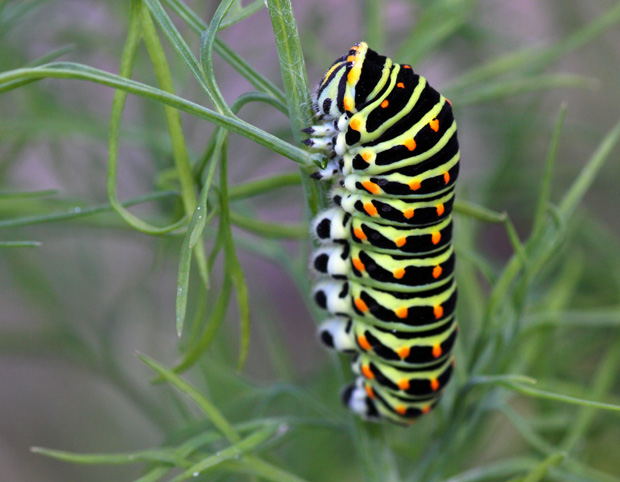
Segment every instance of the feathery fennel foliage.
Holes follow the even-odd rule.
[[[546,46],[528,47],[467,65],[441,89],[453,102],[465,147],[456,209],[460,327],[455,377],[438,408],[408,429],[362,423],[338,405],[336,393],[348,372],[346,359],[314,350],[311,318],[319,319],[308,299],[308,220],[326,205],[326,188],[308,177],[324,159],[301,148],[301,129],[312,122],[310,89],[302,47],[324,67],[354,42],[365,39],[401,62],[424,63],[435,53],[463,50],[457,39],[481,50],[468,58],[485,57],[492,39],[473,19],[487,4],[478,0],[410,1],[417,15],[412,29],[396,41],[387,23],[389,2],[365,2],[359,12],[365,36],[338,42],[339,51],[328,53],[317,32],[298,27],[289,0],[252,1],[223,0],[208,15],[180,0],[135,0],[114,9],[125,42],[115,55],[119,74],[84,63],[60,60],[79,53],[80,43],[62,46],[35,59],[2,47],[38,11],[54,11],[46,2],[0,1],[0,48],[9,53],[0,73],[0,138],[2,142],[0,201],[0,247],[8,290],[31,302],[42,319],[28,327],[0,326],[0,346],[5,357],[64,359],[114,390],[158,432],[150,448],[124,451],[129,443],[114,439],[101,453],[33,447],[35,453],[75,465],[117,466],[113,480],[156,481],[211,480],[340,480],[454,482],[497,480],[614,481],[620,474],[613,449],[620,426],[620,318],[618,237],[582,201],[618,150],[620,124],[601,117],[600,125],[582,125],[570,117],[571,104],[541,102],[558,90],[572,93],[598,85],[594,77],[554,72],[555,62],[595,41],[620,24],[620,6],[615,6]],[[226,31],[242,32],[253,24],[272,27],[252,34],[274,39],[281,77],[269,77],[225,42]],[[96,114],[72,106],[68,114],[57,85],[92,83],[112,102]],[[44,174],[32,172],[34,190],[18,175],[32,148],[59,178],[77,179],[83,190],[72,194],[46,187]],[[467,149],[478,127],[493,134],[497,159],[477,167]],[[154,253],[135,274],[107,261],[119,240],[141,253]],[[566,176],[564,143],[577,134],[584,147],[580,172]],[[84,150],[81,166],[65,165],[65,153],[77,134],[103,150]],[[297,170],[263,173],[257,166],[269,151],[294,162]],[[302,198],[306,201],[294,221],[280,221],[261,206],[277,209]],[[255,108],[259,118],[285,118],[275,135],[243,118]],[[244,84],[244,92],[230,103],[222,72]],[[54,265],[53,256],[68,243],[74,262]],[[143,174],[155,177],[148,192],[126,196],[124,192],[144,188]],[[269,276],[280,281],[278,296],[268,295]],[[141,366],[124,355],[139,349]],[[146,155],[148,167],[137,166],[137,151]],[[4,316],[27,317],[10,305]],[[138,327],[125,332],[141,306]],[[156,288],[150,279],[176,280]],[[68,296],[58,293],[61,286],[75,286]],[[599,203],[613,211],[612,195]],[[84,32],[74,38],[98,43]],[[64,431],[80,429],[61,420]],[[112,49],[102,40],[94,49]],[[287,303],[294,292],[301,303]],[[112,283],[102,275],[112,269]]]

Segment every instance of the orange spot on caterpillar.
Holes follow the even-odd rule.
[[[434,358],[438,358],[442,355],[443,351],[440,345],[439,344],[435,344],[437,345],[434,345],[432,350],[432,354]]]
[[[440,305],[436,305],[438,306],[434,306],[433,312],[434,312],[435,319],[439,319],[443,316],[444,312],[444,310],[442,306]]]
[[[449,183],[450,179],[450,174],[448,172],[444,172],[446,173],[443,173],[444,183],[447,185]]]
[[[402,346],[404,347],[399,348],[396,352],[401,359],[404,359],[408,357],[410,353],[410,347],[406,346]]]
[[[439,122],[437,118],[433,118],[429,123],[430,128],[435,132],[438,132],[439,128]]]
[[[360,298],[356,298],[354,302],[358,310],[362,312],[366,312],[368,311],[368,307],[364,301]]]
[[[369,398],[374,399],[376,396],[371,386],[367,384],[365,384],[365,391]]]
[[[354,130],[357,131],[359,130],[361,126],[361,122],[359,118],[356,117],[351,120],[349,124],[349,127]]]
[[[447,99],[445,99],[448,104],[452,107],[452,104],[450,100],[446,98]]]
[[[439,232],[433,232],[432,235],[432,243],[435,245],[439,243],[441,239],[441,233]]]
[[[365,266],[359,258],[354,258],[352,261],[352,262],[354,266],[358,271],[362,272],[365,270]]]
[[[367,191],[373,194],[378,194],[381,190],[378,185],[370,181],[363,181],[362,185]]]
[[[362,335],[357,336],[357,341],[361,348],[367,351],[371,350],[372,348],[366,337]]]
[[[414,209],[410,208],[408,208],[403,212],[403,216],[407,219],[409,219],[413,217],[414,215]]]
[[[415,149],[417,145],[414,139],[409,139],[405,141],[403,145],[410,151],[416,150]]]
[[[346,111],[350,111],[352,110],[354,106],[354,102],[352,98],[348,97],[345,97],[343,101],[343,104]]]
[[[363,151],[361,154],[362,159],[367,162],[369,162],[373,155],[374,154],[370,151]]]
[[[369,379],[374,379],[374,374],[370,368],[369,365],[362,365],[361,368],[361,370],[364,376]]]
[[[429,405],[426,406],[421,409],[421,410],[423,414],[426,414],[431,411],[431,406]]]
[[[400,414],[403,415],[405,415],[407,410],[405,406],[401,405],[399,405],[395,407],[395,411]]]
[[[430,380],[430,385],[432,390],[435,391],[439,388],[439,381],[435,378],[434,378]]]
[[[398,238],[394,241],[397,247],[401,247],[405,245],[407,240],[406,237],[402,237]]]
[[[402,390],[408,390],[410,387],[410,383],[408,379],[404,378],[398,381],[398,387]]]
[[[346,60],[347,62],[351,62],[355,61],[355,56],[353,55],[349,55]]]
[[[363,204],[364,209],[368,215],[372,216],[376,216],[378,213],[376,207],[370,202]]]
[[[419,190],[421,187],[421,183],[419,180],[415,179],[409,183],[409,188],[413,191]]]
[[[397,317],[401,319],[402,319],[406,318],[408,314],[408,310],[407,307],[400,307],[394,310],[394,311]]]
[[[398,83],[397,83],[396,87],[399,88],[404,89],[405,87],[404,83],[400,82]]]
[[[403,68],[406,69],[411,69],[411,66],[409,65],[403,65]]]
[[[354,232],[355,237],[362,241],[367,239],[367,237],[361,228],[356,228],[355,227]]]
[[[389,105],[389,101],[387,100],[385,100],[380,104],[382,108],[387,108]]]
[[[443,204],[438,204],[436,208],[437,215],[440,216],[445,212],[445,209]]]
[[[438,265],[433,268],[432,276],[436,279],[440,276],[441,276],[443,270],[441,266]]]
[[[393,273],[394,278],[398,279],[402,279],[404,277],[405,273],[405,269],[403,268],[397,268]]]

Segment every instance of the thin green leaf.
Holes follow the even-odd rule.
[[[600,144],[598,148],[589,160],[561,201],[559,207],[560,214],[565,218],[569,218],[573,213],[577,206],[581,201],[587,191],[593,183],[595,178],[606,161],[620,138],[620,122],[618,122],[607,135]]]
[[[263,221],[255,218],[244,216],[233,211],[230,214],[230,222],[241,228],[264,237],[278,239],[284,238],[295,239],[306,239],[309,235],[309,228],[307,224],[297,225],[285,225]]]
[[[158,235],[165,234],[182,226],[186,221],[185,217],[167,226],[157,227],[140,219],[125,208],[120,202],[117,195],[117,180],[119,143],[121,120],[127,97],[127,93],[120,89],[115,92],[113,100],[109,126],[108,153],[108,165],[106,189],[110,205],[125,222],[135,229],[147,234]],[[120,77],[131,77],[142,30],[140,16],[140,4],[138,0],[132,0],[131,5],[129,31],[121,58]]]
[[[153,359],[143,354],[138,354],[138,358],[142,361],[159,375],[191,399],[200,409],[211,422],[230,442],[235,443],[239,441],[239,437],[226,419],[214,405],[191,385],[169,369],[160,364]]]
[[[181,336],[185,320],[189,287],[189,280],[191,268],[191,251],[204,253],[202,246],[199,242],[203,231],[208,220],[212,219],[208,210],[207,201],[219,155],[224,141],[224,131],[219,131],[214,134],[216,140],[211,156],[207,177],[203,185],[196,208],[193,215],[182,245],[179,258],[179,266],[177,280],[177,291],[175,307],[176,317],[176,327],[177,335]],[[212,266],[205,261],[202,278],[206,290],[209,286],[209,270],[207,265]]]
[[[526,319],[526,328],[534,330],[542,327],[553,326],[560,328],[573,328],[577,327],[584,328],[603,328],[620,326],[620,307],[603,307],[595,310],[571,310],[565,311],[543,312],[530,315]]]
[[[286,99],[283,92],[270,81],[255,70],[243,59],[219,39],[216,38],[215,43],[214,50],[242,76],[248,80],[254,87],[269,94],[282,105],[286,105]],[[199,35],[207,28],[207,24],[181,0],[164,0],[167,5]]]
[[[204,228],[206,217],[206,198],[201,205],[197,205],[196,195],[192,170],[178,110],[168,106],[164,106],[164,110],[172,146],[172,151],[177,177],[180,184],[184,210],[187,217],[191,213],[195,221],[193,226],[189,228],[189,248],[192,249],[198,266],[198,271],[204,285],[208,287],[209,283],[204,249],[200,246],[196,246]],[[161,89],[172,94],[175,90],[171,75],[162,46],[157,36],[156,31],[145,4],[140,1],[140,17],[142,25],[142,36],[154,69],[157,80]],[[182,330],[182,321],[179,326],[178,310],[177,312],[177,334]],[[187,295],[187,288],[184,293]]]
[[[97,214],[108,213],[113,211],[112,207],[109,202],[88,207],[74,207],[61,212],[32,216],[21,217],[12,219],[0,220],[0,229],[34,225],[65,220],[71,220],[91,216]],[[127,200],[120,204],[124,207],[128,207],[151,201],[159,200],[180,195],[177,191],[161,191],[150,193]]]
[[[563,55],[584,45],[620,21],[620,6],[615,6],[604,13],[584,27],[556,44],[548,48],[530,47],[507,54],[475,68],[457,78],[448,90],[452,91],[461,90],[468,86],[479,85],[491,79],[510,72],[520,72],[536,70],[547,67]]]
[[[505,227],[510,242],[515,252],[520,258],[523,265],[527,265],[527,256],[524,249],[523,245],[520,240],[516,229],[509,216],[506,215],[504,222]]]
[[[598,398],[604,398],[614,386],[618,376],[618,368],[620,365],[620,337],[617,337],[616,341],[607,351],[597,370],[597,372],[593,379],[591,390],[591,396]],[[586,407],[581,409],[578,415],[568,427],[567,432],[559,445],[564,451],[569,451],[581,440],[585,437],[588,429],[592,423],[595,415],[595,410],[591,407]]]
[[[240,328],[240,352],[239,356],[238,367],[241,368],[245,362],[249,350],[250,328],[250,320],[249,297],[247,286],[243,272],[237,256],[230,224],[231,222],[228,194],[228,171],[227,148],[226,143],[224,143],[220,163],[220,221],[223,231],[223,241],[225,256],[225,271],[229,273],[236,292],[237,303],[239,308]]]
[[[45,197],[58,195],[61,191],[54,189],[45,189],[47,190],[33,191],[18,191],[14,192],[0,191],[0,200],[24,199]]]
[[[220,24],[218,29],[222,30],[227,28],[247,18],[261,10],[266,6],[264,0],[256,0],[245,7],[237,8],[234,12],[230,11],[228,13]],[[241,5],[240,1],[235,4],[237,5]]]
[[[301,184],[301,175],[297,172],[292,172],[272,176],[251,181],[241,184],[229,187],[229,201],[243,199],[267,193],[271,193],[280,188],[291,186],[297,186]]]
[[[170,471],[170,467],[165,466],[163,467],[156,467],[152,469],[147,472],[142,476],[132,482],[155,482],[159,480],[166,475]]]
[[[435,1],[426,5],[420,12],[415,20],[415,24],[396,52],[394,58],[405,59],[409,63],[416,65],[425,58],[463,26],[472,14],[478,1]]]
[[[75,50],[75,45],[69,44],[49,52],[42,56],[26,64],[25,67],[34,67],[42,65],[52,61],[71,52]]]
[[[605,403],[587,400],[555,393],[524,386],[519,384],[508,381],[500,381],[499,384],[505,387],[527,396],[578,405],[580,406],[620,412],[620,405],[616,405]]]
[[[536,459],[529,458],[515,458],[501,461],[486,465],[479,466],[446,479],[444,482],[480,482],[486,480],[505,480],[505,478],[525,470],[529,470],[536,465]]]
[[[235,473],[240,472],[249,474],[275,482],[307,482],[303,478],[282,469],[260,459],[251,459],[248,455],[244,459],[236,460],[230,460],[221,465]]]
[[[173,466],[186,467],[191,465],[176,455],[174,450],[169,448],[161,449],[154,449],[123,453],[95,454],[81,454],[38,447],[32,447],[31,452],[43,455],[66,462],[88,465],[127,465],[141,463],[151,462],[165,463]]]
[[[229,447],[225,448],[193,465],[173,479],[169,482],[180,482],[190,479],[208,471],[209,469],[218,465],[228,460],[235,459],[246,453],[254,450],[269,439],[279,434],[280,427],[277,425],[267,424],[247,437]]]
[[[559,452],[549,456],[523,478],[521,482],[538,482],[544,479],[547,475],[551,469],[557,466],[565,460],[567,456],[567,452]]]
[[[532,231],[536,233],[540,231],[545,218],[550,197],[551,183],[555,162],[557,157],[560,139],[566,113],[566,104],[561,105],[554,128],[547,157],[545,163],[545,167],[539,196],[535,213]]]
[[[214,94],[209,88],[205,80],[203,72],[198,61],[193,54],[191,50],[176,28],[158,0],[142,0],[148,7],[150,12],[174,48],[180,55],[186,65],[198,83],[203,89],[211,101],[218,111],[220,107]]]
[[[202,69],[204,73],[204,77],[207,87],[212,94],[212,99],[219,112],[234,116],[226,102],[217,84],[212,61],[212,51],[217,32],[224,17],[230,8],[236,0],[222,0],[208,28],[201,34],[200,56]]]
[[[37,247],[41,246],[41,242],[35,241],[0,241],[0,248],[7,248],[30,247]]]
[[[453,208],[454,212],[466,215],[485,222],[498,223],[504,223],[508,215],[505,212],[499,213],[473,203],[472,202],[460,200],[461,201],[455,201]]]
[[[446,89],[449,97],[454,96],[459,106],[461,107],[466,105],[477,104],[485,102],[494,101],[527,93],[558,88],[573,88],[594,89],[597,84],[593,79],[581,76],[565,74],[547,74],[529,78],[524,78],[509,80],[502,80],[495,83],[484,85],[475,90],[459,96],[453,93],[450,89]]]
[[[271,95],[263,92],[247,92],[238,97],[231,105],[231,109],[235,114],[238,113],[241,107],[251,102],[261,102],[269,104],[277,109],[285,115],[289,114],[288,113],[286,105],[275,98]]]
[[[507,375],[488,375],[490,376],[482,375],[473,377],[468,381],[467,385],[472,386],[482,384],[500,384],[513,382],[514,383],[521,383],[536,384],[537,382],[536,380],[530,377],[522,375],[512,374]]]
[[[181,360],[172,370],[176,373],[183,373],[194,365],[210,346],[224,320],[229,303],[232,289],[232,282],[230,276],[226,273],[222,287],[205,328],[199,338],[195,340],[186,352]]]
[[[34,69],[17,69],[0,74],[0,93],[10,90],[11,82],[15,80],[53,78],[66,78],[86,80],[122,90],[167,104],[178,109],[226,128],[270,149],[300,164],[310,166],[312,165],[308,152],[290,144],[238,118],[231,118],[182,98],[168,93],[156,88],[97,69],[85,65],[73,63],[54,63]]]

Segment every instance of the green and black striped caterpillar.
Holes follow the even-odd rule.
[[[454,277],[454,251],[451,243],[454,188],[459,168],[459,149],[451,104],[409,66],[398,64],[370,49],[363,41],[334,62],[320,82],[314,98],[314,109],[320,123],[303,131],[312,136],[304,141],[306,145],[322,150],[330,159],[326,167],[313,175],[317,179],[336,179],[331,195],[333,206],[319,214],[313,224],[313,230],[322,246],[314,252],[313,266],[321,278],[313,292],[317,304],[332,315],[319,329],[320,338],[328,346],[354,355],[352,366],[358,379],[343,391],[343,403],[367,420],[386,420],[407,426],[437,405],[454,365],[452,351],[457,332],[455,309],[457,293]]]

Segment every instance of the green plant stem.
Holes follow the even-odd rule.
[[[297,27],[290,0],[267,0],[267,4],[275,37],[287,102],[289,115],[293,137],[298,144],[302,139],[301,129],[311,125],[312,115],[312,105],[309,86]],[[317,169],[314,165],[307,163],[301,166],[303,188],[311,216],[315,216],[319,210],[326,207],[326,201],[325,188],[322,184],[310,179],[309,175]]]
[[[238,118],[232,118],[185,99],[145,84],[121,77],[98,69],[75,63],[54,63],[34,69],[18,69],[5,72],[0,75],[0,93],[15,89],[11,82],[18,80],[53,78],[60,78],[84,80],[118,89],[160,102],[201,118],[241,135],[282,155],[303,166],[314,166],[308,152],[290,144]]]

